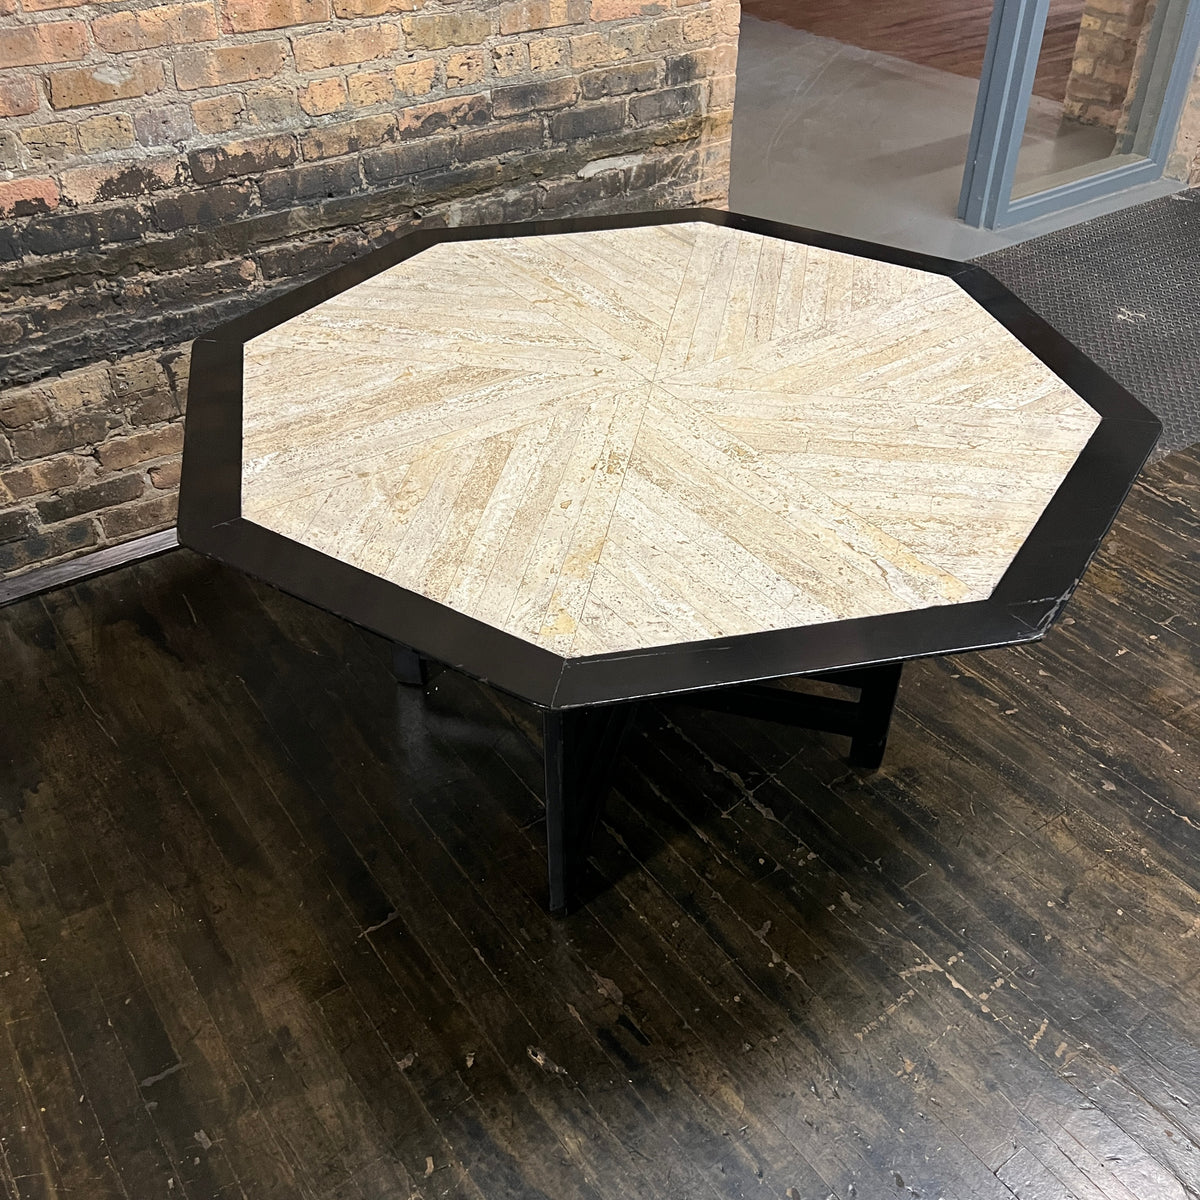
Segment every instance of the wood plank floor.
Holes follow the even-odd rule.
[[[981,75],[993,0],[911,0],[901,5],[892,0],[742,0],[742,11],[759,19],[781,22],[793,28],[944,71],[976,79]],[[1065,93],[1084,6],[1083,0],[1051,0],[1033,91],[1036,95],[1061,102]]]
[[[182,550],[0,611],[0,1195],[6,1197],[489,1198],[877,1198],[1186,1200],[1200,1195],[1200,824],[1197,669],[1200,652],[1200,452],[1167,457],[1142,480],[1062,623],[1038,646],[913,665],[907,673],[884,771],[849,772],[836,739],[665,706],[646,708],[598,839],[591,905],[562,921],[544,915],[539,766],[530,711],[447,672],[423,695],[393,685],[381,641]]]

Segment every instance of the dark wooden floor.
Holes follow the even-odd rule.
[[[1199,453],[1168,457],[1140,485],[1062,624],[1039,646],[914,665],[907,673],[885,770],[872,776],[847,771],[838,740],[664,706],[650,709],[623,765],[594,863],[602,888],[587,909],[560,921],[545,916],[537,753],[529,713],[450,673],[438,677],[427,700],[390,682],[387,647],[371,636],[182,551],[0,611],[0,1193],[7,1197],[488,1198],[871,1198],[1184,1200],[1200,1196],[1200,703]]]
[[[978,80],[982,70],[994,0],[843,0],[741,0],[742,11],[758,19],[776,21],[823,37]],[[1034,83],[1033,94],[1061,102],[1065,95],[1085,0],[1051,0]]]

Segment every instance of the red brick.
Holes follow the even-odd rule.
[[[664,2],[640,0],[591,0],[590,13],[591,19],[598,22],[644,16],[664,15],[669,6]]]
[[[88,48],[86,26],[80,21],[62,21],[23,26],[0,31],[0,68],[39,65],[81,60],[86,56]]]
[[[19,217],[47,213],[59,206],[59,191],[53,180],[48,178],[29,178],[0,183],[0,217]]]
[[[49,77],[51,106],[60,110],[140,97],[159,91],[163,85],[162,63],[155,61],[141,61],[126,65],[111,63],[52,72]]]
[[[452,97],[406,108],[400,111],[396,130],[402,138],[426,136],[464,125],[476,125],[487,121],[490,114],[486,95]]]
[[[171,4],[134,12],[118,12],[95,18],[92,23],[93,36],[100,49],[116,52],[136,51],[164,46],[213,40],[219,35],[212,2],[205,2]]]
[[[517,0],[513,2],[501,4],[499,11],[499,31],[503,36],[579,23],[587,18],[586,0]]]
[[[149,473],[151,484],[155,489],[164,490],[178,489],[181,471],[181,462],[177,459],[170,462],[150,468]]]
[[[176,422],[158,429],[141,432],[129,436],[110,438],[96,447],[96,455],[103,467],[112,470],[122,470],[135,464],[181,452],[183,443],[183,423]]]
[[[138,534],[169,526],[175,521],[177,509],[177,495],[173,492],[165,492],[157,496],[134,503],[122,504],[101,514],[101,522],[105,536],[111,541],[120,541]]]
[[[238,33],[284,28],[299,25],[323,22],[330,19],[330,0],[225,0],[226,19],[231,30]]]
[[[351,74],[345,83],[350,103],[359,108],[390,102],[394,98],[396,89],[391,73],[380,71],[374,72],[360,72]]]
[[[340,76],[314,81],[301,88],[299,92],[299,105],[309,115],[326,115],[344,107],[347,102],[347,88]]]
[[[81,206],[110,200],[133,198],[174,186],[180,179],[180,164],[176,159],[148,160],[135,163],[80,167],[63,173],[62,178],[63,197],[70,203]]]
[[[293,44],[297,68],[302,71],[315,71],[348,64],[359,64],[389,56],[399,48],[400,34],[395,25],[383,24],[369,27],[304,36],[294,39]]]
[[[453,46],[470,46],[479,44],[492,34],[492,19],[484,13],[467,11],[460,13],[450,13],[414,16],[403,18],[403,26],[409,45],[413,48],[435,50]]]
[[[11,117],[25,115],[36,110],[39,103],[39,97],[33,81],[25,76],[0,81],[0,117]]]
[[[364,116],[352,121],[310,130],[301,136],[301,149],[306,160],[322,159],[358,152],[364,148],[375,147],[393,138],[397,120],[390,113],[371,116]]]
[[[394,68],[393,81],[398,92],[406,96],[426,95],[433,89],[437,71],[437,60],[429,58],[406,63]]]
[[[174,56],[174,71],[178,87],[183,90],[224,86],[229,84],[269,78],[278,72],[284,61],[285,44],[280,39],[240,45],[220,46],[209,49],[199,49],[182,52]]]
[[[337,18],[350,19],[364,17],[375,17],[387,14],[414,11],[422,6],[423,0],[333,0],[333,8]]]
[[[23,0],[22,9],[27,12],[35,12],[59,9],[78,6],[80,0]],[[15,3],[6,11],[9,12],[15,11]],[[0,12],[5,12],[4,8],[0,5]]]

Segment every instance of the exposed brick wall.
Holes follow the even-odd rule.
[[[1149,27],[1154,10],[1154,0],[1086,0],[1067,86],[1065,108],[1066,115],[1082,123],[1099,125],[1121,131],[1136,72],[1135,65],[1139,57],[1139,48]]]
[[[1170,177],[1186,180],[1194,186],[1200,185],[1200,64],[1195,72],[1175,143],[1165,172]]]
[[[181,451],[188,357],[185,347],[128,357],[117,364],[87,367],[0,393],[0,574],[14,573],[40,563],[65,558],[171,525],[174,521]]]
[[[97,0],[0,0],[0,386],[1,570],[19,570],[170,523],[181,395],[171,354],[146,354],[187,344],[197,333],[418,223],[467,223],[725,201],[739,8],[735,0],[212,0]],[[121,392],[122,373],[157,363],[158,416],[148,420]]]

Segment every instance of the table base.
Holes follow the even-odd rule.
[[[578,898],[578,885],[625,737],[630,732],[638,701],[565,709],[544,709],[542,717],[549,895],[551,912],[564,913]],[[874,770],[881,764],[902,671],[902,663],[797,676],[859,689],[859,699],[851,701],[766,685],[750,684],[677,694],[665,698],[677,703],[846,736],[852,739],[848,759],[852,766]],[[428,680],[427,659],[413,651],[397,645],[394,650],[394,672],[398,683],[423,687]]]

